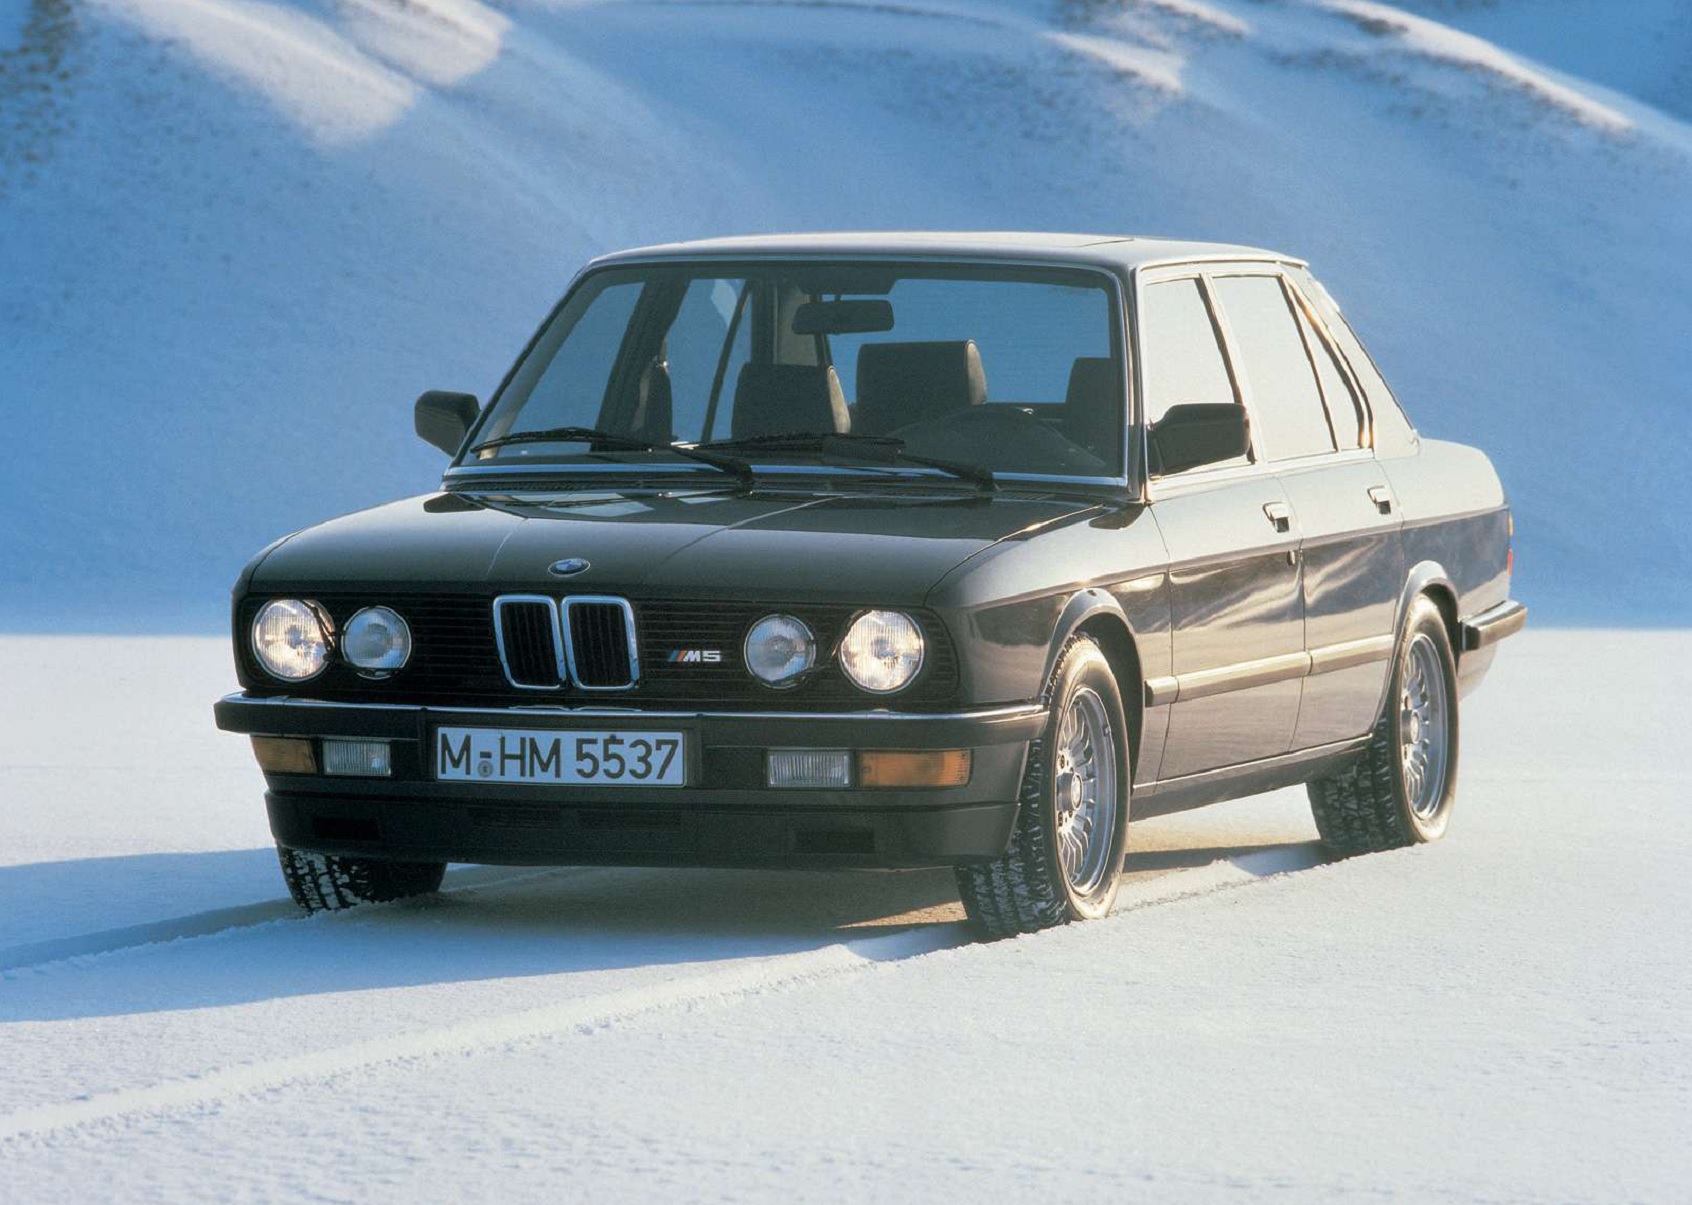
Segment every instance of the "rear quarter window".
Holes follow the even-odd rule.
[[[1294,278],[1312,300],[1329,329],[1363,391],[1371,414],[1376,453],[1383,456],[1407,455],[1415,450],[1419,436],[1370,355],[1326,289],[1306,271],[1294,272]]]

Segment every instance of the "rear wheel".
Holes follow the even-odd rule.
[[[1307,789],[1318,829],[1325,845],[1336,854],[1347,856],[1436,840],[1445,834],[1454,802],[1459,741],[1455,659],[1445,621],[1437,606],[1424,594],[1413,601],[1398,645],[1386,710],[1377,725],[1364,758],[1342,773],[1309,782]]]
[[[279,845],[278,852],[282,872],[293,900],[308,912],[339,910],[362,904],[385,902],[436,892],[442,884],[446,863],[392,861],[309,852]]]
[[[1054,675],[1046,736],[1031,745],[1021,790],[1017,820],[1006,853],[990,863],[958,867],[959,894],[970,919],[986,937],[998,938],[1106,915],[1117,893],[1128,820],[1129,789],[1128,728],[1119,690],[1105,656],[1091,639],[1079,636],[1066,647]]]

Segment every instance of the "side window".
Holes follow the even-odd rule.
[[[1186,279],[1152,284],[1143,290],[1139,323],[1143,369],[1145,421],[1154,425],[1174,405],[1227,403],[1238,401],[1207,304],[1196,280]]]
[[[673,429],[678,439],[701,439],[714,388],[726,397],[731,396],[738,367],[749,353],[750,323],[736,319],[745,282],[740,280],[701,278],[690,281],[666,336],[664,349],[672,396]],[[719,386],[718,372],[727,352],[729,363]],[[732,328],[734,345],[727,345]]]
[[[1337,353],[1312,320],[1313,309],[1307,309],[1309,303],[1297,290],[1293,290],[1298,321],[1315,364],[1323,398],[1338,446],[1342,451],[1360,448],[1364,422],[1364,411],[1343,370]]]
[[[1257,441],[1267,459],[1279,460],[1335,451],[1335,443],[1313,369],[1288,298],[1277,276],[1231,276],[1218,278],[1214,285],[1241,360],[1255,421],[1261,426]]]

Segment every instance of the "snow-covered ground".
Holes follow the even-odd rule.
[[[1692,1183],[1692,948],[1682,934],[1692,903],[1692,788],[1679,721],[1692,635],[1532,631],[1506,645],[1492,678],[1467,704],[1460,810],[1448,841],[1409,851],[1323,865],[1298,791],[1138,824],[1122,911],[1110,920],[999,944],[967,946],[949,876],[456,868],[442,898],[305,920],[283,903],[244,741],[212,730],[207,704],[227,683],[226,649],[216,640],[0,639],[0,680],[64,682],[52,692],[0,701],[0,1196],[10,1204],[109,1201],[978,1200],[1684,1202]]]
[[[12,444],[0,481],[0,633],[102,631],[133,636],[0,635],[0,1202],[1038,1200],[1649,1203],[1692,1200],[1692,809],[1682,719],[1692,632],[1543,631],[1543,623],[1692,623],[1692,339],[1692,8],[1682,0],[133,0],[0,0],[0,407]],[[213,730],[208,707],[231,680],[224,592],[247,555],[283,532],[360,505],[432,488],[441,460],[410,435],[409,399],[426,387],[488,389],[580,262],[614,247],[716,233],[838,227],[1085,229],[1257,242],[1305,255],[1356,320],[1423,430],[1487,448],[1516,504],[1517,592],[1536,616],[1468,707],[1460,808],[1451,839],[1430,847],[1327,865],[1297,790],[1137,825],[1119,916],[995,946],[968,945],[950,876],[454,868],[439,898],[307,920],[284,899],[246,742]]]
[[[1372,0],[500,0],[0,0],[0,405],[17,442],[0,484],[0,631],[219,631],[225,591],[249,553],[307,522],[434,485],[441,459],[410,435],[409,402],[425,387],[488,391],[576,267],[592,253],[647,241],[758,230],[896,226],[1100,230],[1255,242],[1305,255],[1353,315],[1424,430],[1486,447],[1517,504],[1519,587],[1542,621],[1692,623],[1688,387],[1692,374],[1692,140],[1687,6],[1680,0],[1417,0],[1400,9]]]

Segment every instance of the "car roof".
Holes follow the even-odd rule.
[[[1158,264],[1224,260],[1249,260],[1304,264],[1302,260],[1265,249],[1229,244],[1131,236],[1040,232],[863,231],[751,235],[670,243],[621,251],[595,259],[592,266],[660,260],[790,258],[869,258],[1053,262],[1126,270]]]

